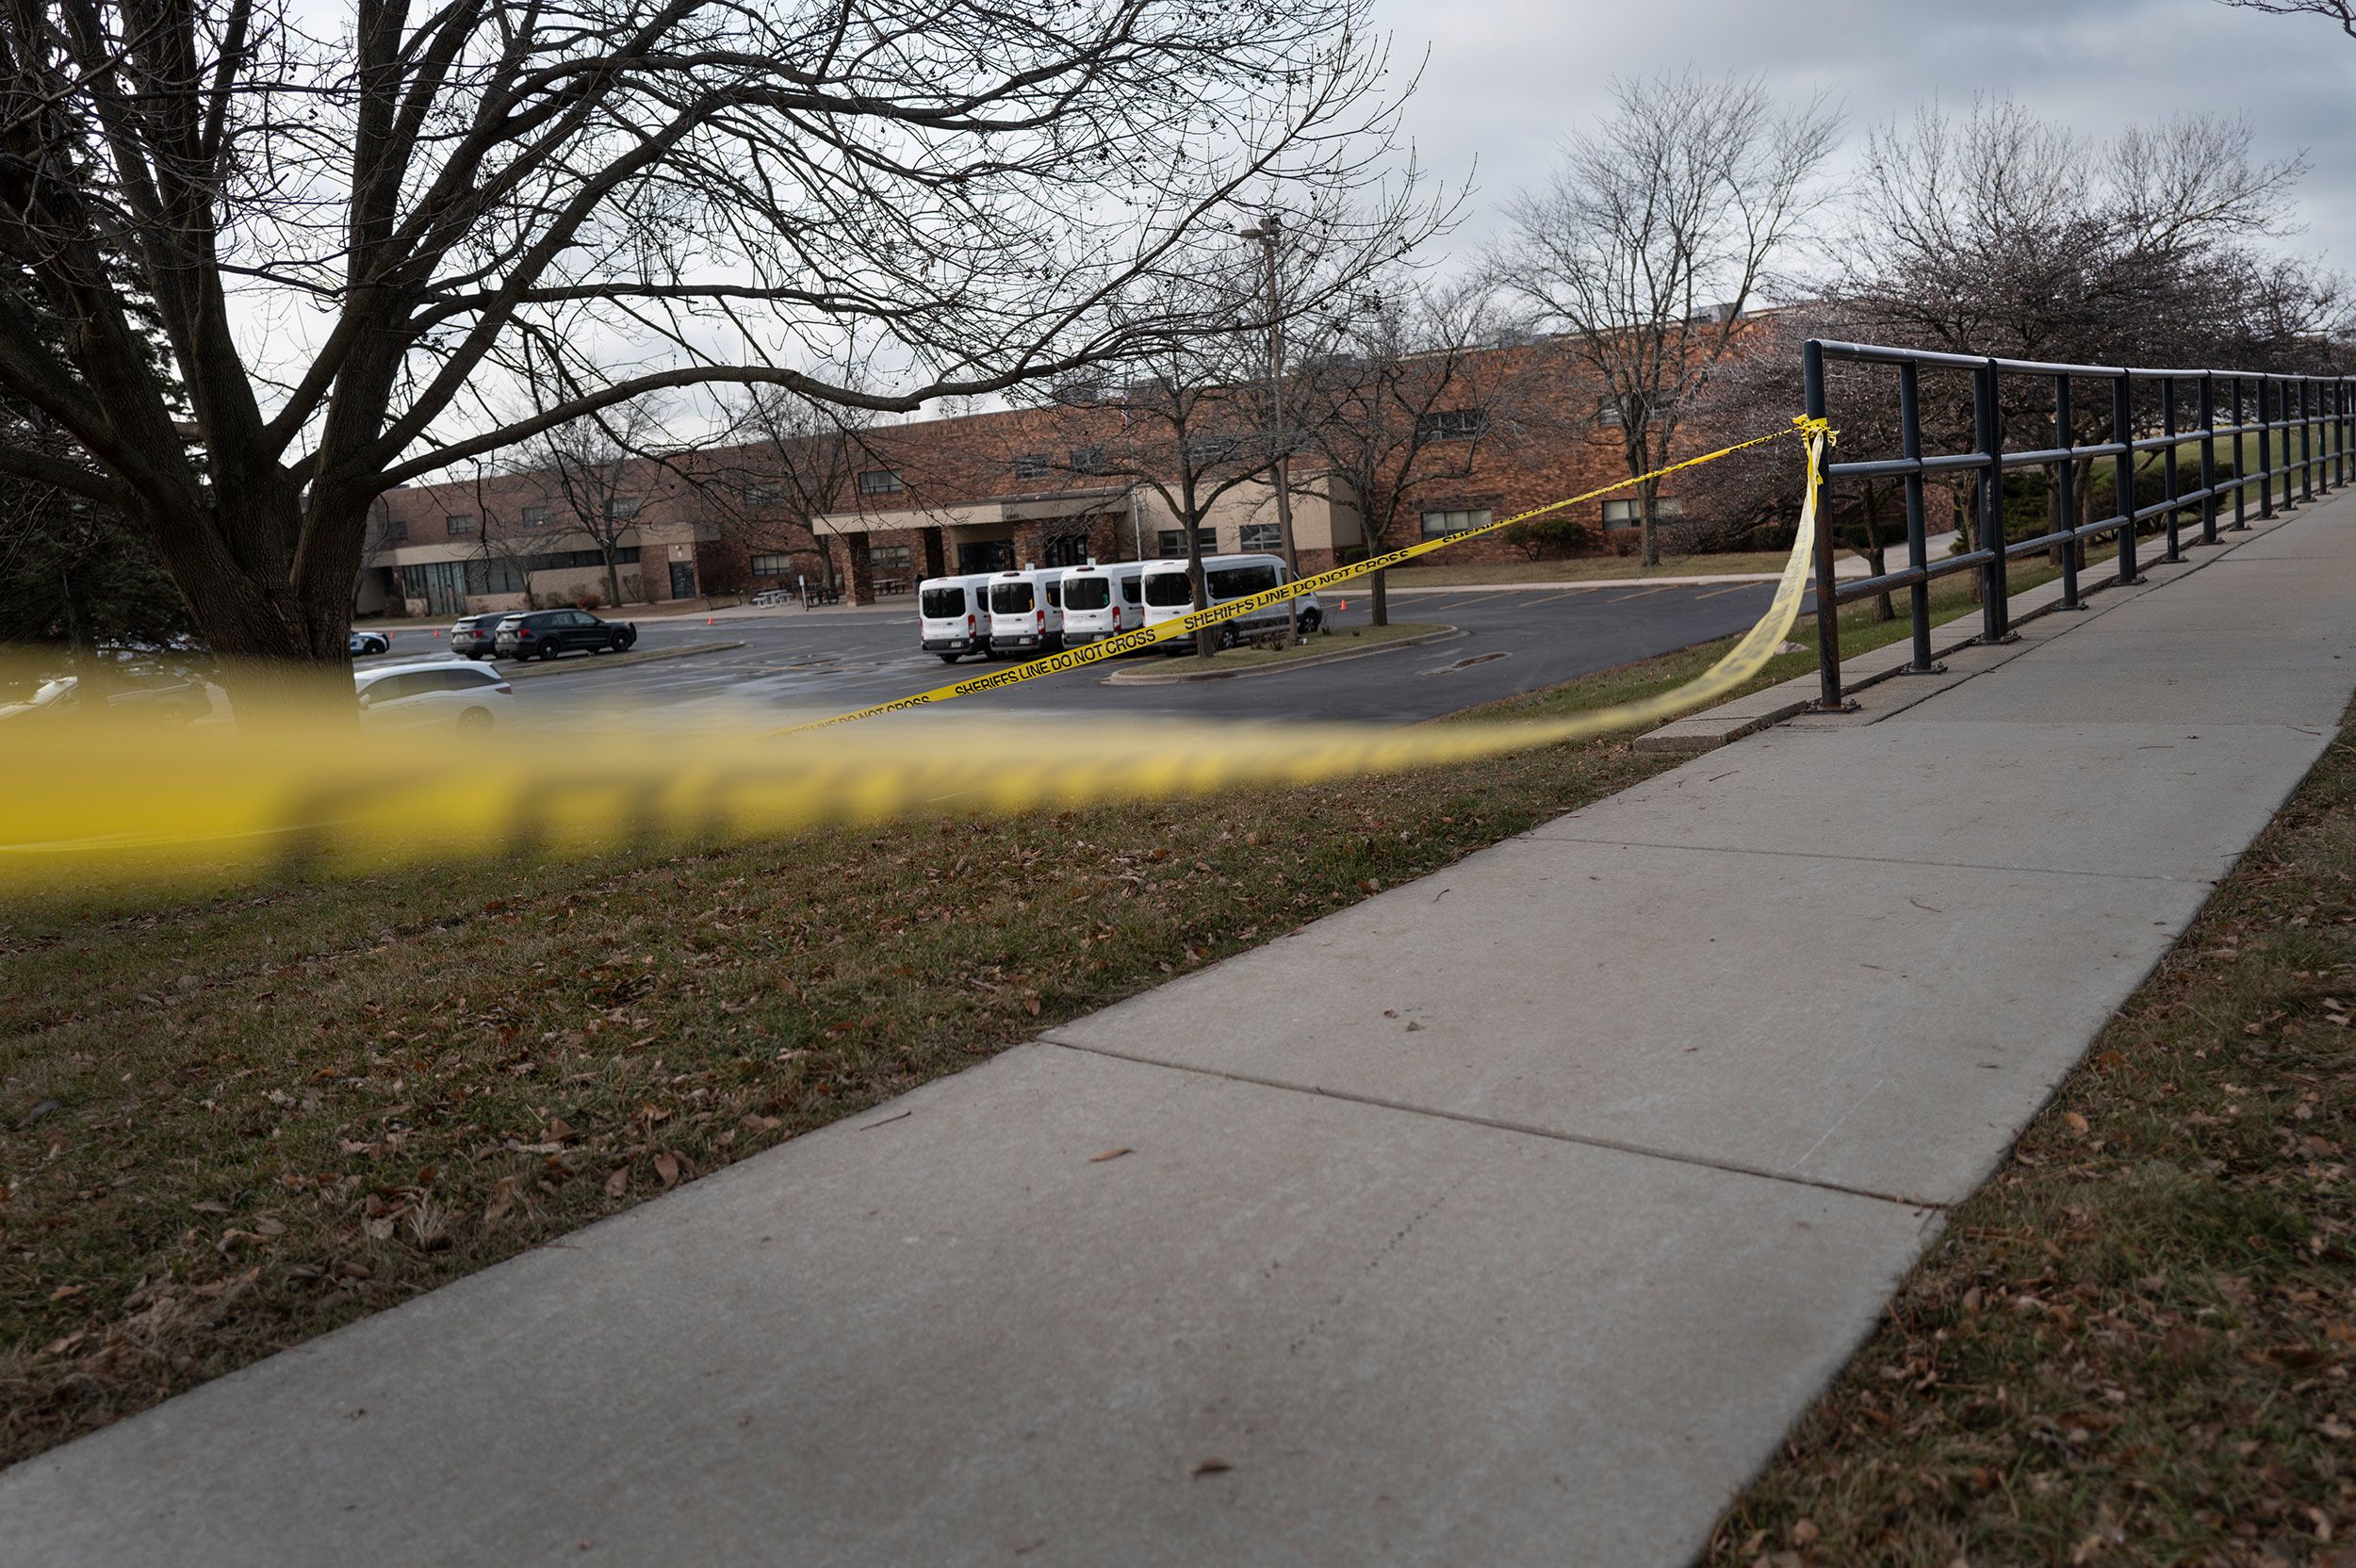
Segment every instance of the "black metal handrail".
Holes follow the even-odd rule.
[[[1982,644],[2014,639],[2008,579],[2011,559],[2059,548],[2063,590],[2054,611],[2085,609],[2078,559],[2082,543],[2107,534],[2119,540],[2117,584],[2140,582],[2137,544],[2146,525],[2158,522],[2167,541],[2163,563],[2183,561],[2184,513],[2200,509],[2198,546],[2217,545],[2220,502],[2232,499],[2231,531],[2246,529],[2251,484],[2262,519],[2346,483],[2356,470],[2356,377],[2056,364],[1812,339],[1803,347],[1806,413],[1840,424],[1827,406],[1826,360],[1895,367],[1898,373],[1900,456],[1821,463],[1819,485],[1843,479],[1898,478],[1903,482],[1907,557],[1906,569],[1859,580],[1838,580],[1829,488],[1816,538],[1815,580],[1822,710],[1848,710],[1841,681],[1838,606],[1904,590],[1908,594],[1912,659],[1903,673],[1934,674],[1928,585],[1939,578],[1969,570],[1981,574]],[[1974,450],[1941,454],[1924,453],[1920,375],[1924,368],[1966,370],[1972,376]],[[1926,559],[1924,477],[1947,473],[1978,475],[1977,547],[1933,562]],[[2062,527],[2024,540],[2004,542],[2003,474],[2024,467],[2054,470]],[[2015,449],[2004,445],[2000,395],[2007,379],[2043,380],[2051,386],[2053,445]],[[2102,381],[2109,387],[2111,440],[2082,445],[2074,442],[2073,382]],[[2114,514],[2076,525],[2078,488],[2090,465],[2106,460],[2113,464]],[[2161,452],[2162,499],[2136,507],[2134,473],[2140,454]],[[2157,384],[2157,430],[2136,416],[2135,395],[2139,384]],[[2200,486],[2183,485],[2182,449],[2194,439],[2200,443]],[[2218,479],[2216,448],[2219,438],[2234,441],[2233,478]],[[2256,436],[2257,465],[2245,473],[2239,441]],[[2196,389],[2194,423],[2184,424],[2179,391]],[[2254,419],[2244,399],[2254,391]]]

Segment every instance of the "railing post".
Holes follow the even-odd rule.
[[[2244,531],[2248,529],[2247,511],[2249,472],[2247,461],[2247,438],[2242,430],[2246,420],[2242,376],[2233,376],[2233,424],[2234,431],[2233,459],[2235,467],[2233,531]]]
[[[2163,453],[2163,485],[2168,509],[2165,514],[2166,553],[2162,559],[2165,564],[2180,564],[2183,560],[2180,532],[2180,472],[2176,440],[2178,426],[2175,379],[2171,376],[2162,379],[2163,433],[2168,441]]]
[[[2309,378],[2301,377],[2299,383],[2300,416],[2300,488],[2302,503],[2315,499],[2315,383]]]
[[[2267,395],[2270,378],[2262,375],[2257,378],[2256,388],[2260,517],[2262,521],[2274,516],[2271,432]]]
[[[2290,384],[2286,382],[2278,384],[2277,422],[2280,433],[2282,493],[2280,499],[2282,511],[2295,510],[2299,503],[2296,496],[2297,466],[2294,456],[2292,397]]]
[[[2199,400],[2199,416],[2202,432],[2201,446],[2201,478],[2202,496],[2201,514],[2201,544],[2207,547],[2217,545],[2217,517],[2215,446],[2216,409],[2214,375],[2204,372],[2200,380]]]
[[[2062,553],[2062,596],[2055,608],[2061,611],[2085,610],[2079,584],[2080,540],[2077,536],[2077,460],[2065,455],[2057,464],[2058,502],[2066,534]],[[2070,377],[2065,373],[2054,377],[2054,410],[2055,446],[2066,452],[2075,445]]]
[[[1931,647],[1931,627],[1928,580],[1918,580],[1909,586],[1907,599],[1913,654],[1906,674],[1942,674],[1944,666],[1934,662]],[[1919,467],[1905,476],[1902,484],[1905,502],[1908,568],[1918,575],[1927,566],[1927,540],[1923,479]],[[1923,456],[1920,411],[1919,367],[1910,361],[1899,365],[1901,455],[1918,466]]]
[[[2007,590],[2007,542],[2003,502],[2002,440],[1998,404],[1998,375],[1992,357],[1974,372],[1974,419],[1978,449],[1983,458],[1978,514],[1980,547],[1992,555],[1982,566],[1983,632],[1979,642],[1997,645],[2010,639]]]
[[[2349,416],[2356,409],[2349,400],[2349,384],[2341,381],[2336,392],[2340,394],[2340,482],[2345,486],[2349,481],[2349,438],[2356,433],[2356,420]]]
[[[2113,443],[2119,448],[2114,460],[2115,498],[2120,519],[2118,531],[2118,582],[2122,585],[2132,585],[2141,580],[2137,561],[2134,471],[2132,400],[2132,378],[2122,369],[2113,380]]]
[[[1814,547],[1815,563],[1815,603],[1820,670],[1820,711],[1843,711],[1850,706],[1844,701],[1841,687],[1838,619],[1836,554],[1824,465],[1821,456],[1810,456],[1819,500]],[[1828,416],[1822,344],[1811,338],[1803,346],[1804,408],[1809,418],[1821,420]]]

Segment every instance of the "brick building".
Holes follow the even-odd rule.
[[[1171,498],[1174,471],[1190,467],[1218,497],[1197,508],[1205,553],[1277,548],[1275,492],[1265,477],[1241,477],[1268,440],[1229,410],[1180,429],[1118,390],[1041,407],[929,419],[864,431],[834,452],[812,497],[809,464],[788,466],[763,446],[717,447],[678,463],[626,465],[606,519],[584,525],[542,475],[401,488],[380,502],[359,610],[436,614],[610,599],[616,585],[625,607],[832,580],[859,602],[943,573],[1185,555],[1185,529]],[[1625,477],[1615,409],[1566,345],[1544,341],[1489,349],[1452,360],[1445,393],[1414,413],[1414,466],[1393,465],[1389,527],[1374,539],[1355,487],[1306,451],[1293,458],[1293,533],[1301,570],[1309,573],[1421,539],[1464,531]],[[1632,494],[1584,503],[1546,535],[1469,540],[1452,561],[1632,550],[1638,533]],[[1663,522],[1688,521],[1674,487],[1656,501]],[[617,557],[609,573],[600,533]]]

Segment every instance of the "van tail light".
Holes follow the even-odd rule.
[[[969,613],[966,618],[966,624],[969,633],[974,631],[976,627],[975,615]]]
[[[1043,609],[1036,612],[1037,620],[1037,624],[1039,629],[1043,629],[1044,622],[1044,613]]]

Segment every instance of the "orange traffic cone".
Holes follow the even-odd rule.
[[[1346,597],[1339,601],[1339,610],[1345,612],[1349,609]]]

